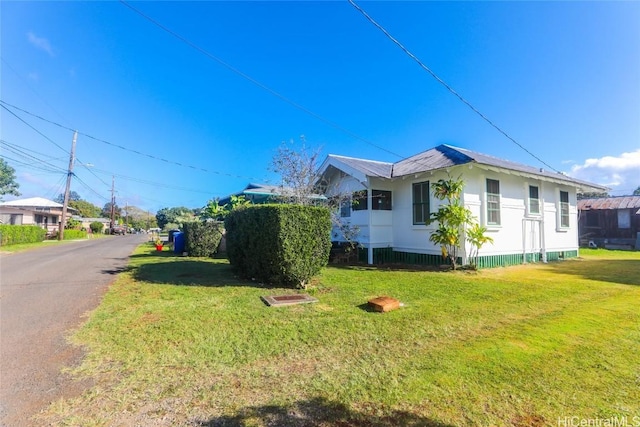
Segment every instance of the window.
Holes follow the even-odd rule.
[[[617,212],[618,222],[618,228],[621,229],[629,229],[630,227],[630,210],[626,209],[622,210],[618,210]]]
[[[570,226],[569,205],[569,193],[565,191],[560,191],[560,228],[567,228]]]
[[[352,198],[352,210],[354,211],[367,210],[368,208],[367,190],[362,190],[353,193]]]
[[[23,215],[24,214],[1,214],[0,217],[0,223],[12,225],[22,225]]]
[[[537,186],[529,186],[529,214],[540,214],[539,190]]]
[[[391,191],[377,190],[373,189],[372,192],[372,210],[392,210],[392,195]]]
[[[487,179],[486,182],[486,189],[487,211],[487,225],[500,225],[501,221],[500,214],[500,189],[499,180]]]
[[[430,210],[429,201],[429,183],[427,180],[426,182],[416,183],[413,184],[413,224],[425,224],[429,219]]]
[[[346,217],[350,217],[351,215],[351,200],[347,199],[340,202],[340,216],[344,218]]]

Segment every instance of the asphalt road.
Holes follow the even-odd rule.
[[[92,384],[74,381],[60,370],[65,367],[78,365],[83,356],[82,350],[69,344],[67,340],[68,335],[86,319],[85,314],[98,306],[105,291],[116,276],[128,263],[128,257],[136,246],[147,239],[147,235],[129,235],[66,243],[14,254],[0,253],[0,425],[10,427],[31,426],[37,424],[29,418],[43,409],[51,402],[63,396],[70,397],[79,394]]]

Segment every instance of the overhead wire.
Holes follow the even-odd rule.
[[[247,179],[251,181],[259,180],[257,178],[217,171],[186,164],[167,159],[122,146],[80,131],[78,131],[78,135],[106,144],[113,147],[155,160],[164,162],[169,164],[173,164],[178,166],[213,174],[220,176],[226,176],[234,178]],[[31,112],[0,99],[0,105],[15,116],[19,118],[17,115],[6,107],[10,107],[63,129],[76,132],[76,130],[63,125],[59,123]],[[36,130],[32,126],[28,125],[33,129]],[[39,133],[44,136],[42,133],[38,132]]]
[[[124,0],[119,0],[122,4],[153,24],[180,41],[211,59],[255,85],[281,100],[326,124],[342,132],[351,137],[364,143],[394,156],[411,163],[429,167],[421,158],[414,158],[403,156],[379,145],[328,119],[318,114],[299,103],[285,96],[268,86],[228,63],[174,31],[164,25],[128,3]],[[495,127],[511,139],[513,139],[498,127],[489,122]],[[539,160],[553,170],[554,168],[546,164],[543,160]],[[475,110],[470,104],[468,105]],[[514,140],[515,144],[519,144]]]
[[[120,3],[175,38],[236,74],[260,88],[308,115],[353,138],[394,156],[402,158],[404,157],[390,150],[372,142],[350,130],[327,118],[313,111],[299,103],[287,97],[235,67],[196,44],[152,18],[140,10],[134,7],[124,0],[120,0]]]
[[[61,174],[65,173],[65,172],[34,165],[33,163],[28,163],[23,160],[18,159],[10,157],[3,153],[0,157],[4,159],[13,162],[11,163],[20,167],[24,167],[41,171],[51,174],[52,173]]]
[[[4,150],[8,151],[33,163],[26,163],[22,162],[22,165],[26,166],[30,166],[42,170],[58,173],[60,172],[65,173],[66,171],[64,168],[60,167],[41,159],[29,154],[25,152],[21,149],[13,144],[7,142],[6,140],[0,139],[0,143],[4,148]],[[37,168],[34,163],[41,164]],[[46,165],[46,169],[42,167]]]
[[[95,190],[87,184],[81,179],[76,175],[74,174],[75,177],[78,183],[79,183],[84,187],[100,198],[106,201],[109,201],[109,198],[105,197],[105,196],[100,194]]]
[[[59,194],[63,194],[63,191],[65,187],[66,175],[67,177],[66,173],[62,175],[61,175],[60,179],[57,181],[57,185],[58,186],[54,185],[49,188],[48,199],[53,199],[59,195]]]
[[[57,143],[37,129],[23,119],[8,108],[4,105],[4,101],[0,106],[8,112],[26,125],[40,135],[60,149],[66,153],[69,154],[69,152]]]
[[[442,79],[407,48],[387,31],[383,26],[376,21],[365,11],[352,0],[347,1],[389,39],[395,44],[407,55],[417,63],[420,67],[426,71],[437,81],[462,102],[491,126],[516,145],[532,157],[555,172],[562,173],[533,153],[512,137],[505,131],[486,116],[475,107],[467,100]]]
[[[206,194],[211,195],[211,192],[207,191],[193,189],[185,187],[175,186],[170,185],[163,183],[155,182],[142,179],[119,174],[115,174],[111,172],[96,168],[93,169],[100,172],[120,178],[134,182],[150,185],[155,187],[159,187],[179,190]]]

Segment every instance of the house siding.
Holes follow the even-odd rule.
[[[430,185],[439,180],[459,176],[466,182],[462,200],[479,222],[488,228],[487,235],[494,240],[494,244],[487,244],[480,250],[479,267],[484,268],[491,266],[511,265],[543,260],[542,248],[546,248],[546,260],[570,258],[578,252],[578,227],[575,188],[482,168],[465,166],[451,167],[448,173],[444,171],[427,172],[390,180],[371,178],[370,188],[392,191],[392,211],[353,211],[347,222],[360,227],[359,241],[364,248],[373,248],[373,263],[399,263],[433,265],[442,265],[441,248],[429,241],[430,233],[436,229],[436,225],[413,224],[412,184],[428,181]],[[500,225],[487,225],[487,216],[486,179],[497,180],[500,184]],[[569,193],[569,227],[560,227],[560,190]],[[540,210],[539,214],[529,214],[529,185],[538,187]],[[430,212],[435,212],[442,202],[434,198],[430,190]],[[471,248],[468,243],[458,255],[466,262]]]
[[[397,251],[389,247],[387,248],[374,248],[373,252],[374,264],[401,264],[431,266],[439,266],[448,263],[448,260],[443,259],[441,255]],[[529,263],[536,263],[542,261],[542,254],[538,252],[536,253],[517,253],[480,256],[476,267],[480,269],[489,268],[504,267]],[[579,250],[570,250],[566,251],[556,251],[547,253],[547,261],[559,261],[577,257],[579,254]],[[367,263],[367,249],[360,249],[358,256],[359,262]]]

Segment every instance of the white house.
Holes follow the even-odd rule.
[[[395,163],[390,163],[333,155],[329,155],[320,167],[320,180],[326,187],[326,195],[349,194],[359,202],[343,204],[340,214],[343,222],[361,229],[357,240],[367,251],[369,263],[394,262],[425,264],[442,264],[441,249],[428,240],[436,224],[426,225],[430,213],[437,211],[440,201],[433,196],[431,184],[441,179],[462,177],[465,184],[462,200],[481,224],[487,227],[487,233],[495,242],[481,247],[479,267],[519,264],[525,262],[554,260],[578,256],[578,235],[577,192],[606,192],[606,187],[573,179],[563,174],[540,169],[447,145],[442,145]],[[331,238],[335,241],[342,241],[338,227],[334,227]],[[469,247],[462,250],[462,261],[466,264]]]
[[[0,203],[0,223],[16,225],[37,225],[47,230],[47,233],[54,233],[59,229],[59,225],[62,215],[63,205],[59,203],[40,197],[32,197],[34,198],[19,199],[7,202]],[[68,207],[67,217],[70,218],[75,209]]]

